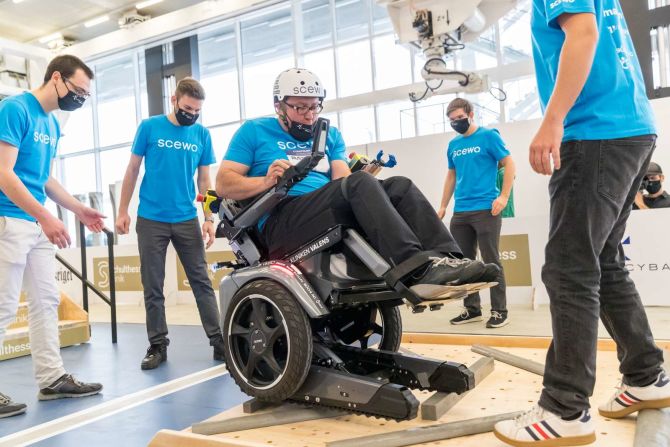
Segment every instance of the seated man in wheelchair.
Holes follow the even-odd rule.
[[[330,127],[327,137],[325,156],[306,177],[290,189],[286,198],[267,215],[261,218],[257,227],[269,259],[276,259],[314,239],[330,228],[341,225],[358,229],[370,244],[398,274],[405,286],[424,299],[442,299],[465,294],[493,286],[498,270],[496,265],[463,258],[459,247],[426,198],[410,180],[404,177],[392,177],[381,181],[364,171],[351,173],[346,158],[344,140],[336,128]],[[252,199],[275,185],[287,169],[310,154],[314,129],[326,92],[319,78],[309,70],[294,68],[281,72],[274,83],[274,101],[276,117],[264,117],[246,121],[233,137],[217,175],[216,191],[219,196],[238,201]]]

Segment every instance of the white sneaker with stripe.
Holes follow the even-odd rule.
[[[643,387],[636,387],[627,385],[621,382],[613,396],[604,404],[599,407],[599,412],[602,416],[610,418],[621,418],[640,410],[645,409],[653,409],[670,407],[670,379],[665,372],[662,372],[653,384]]]
[[[513,420],[502,421],[495,424],[494,433],[497,438],[510,445],[517,447],[535,446],[548,447],[575,446],[593,443],[596,439],[594,423],[587,409],[577,419],[570,421],[563,420],[560,416],[546,410],[537,405]]]

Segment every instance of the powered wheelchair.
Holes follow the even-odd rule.
[[[321,117],[317,122],[312,153],[287,170],[275,186],[244,206],[238,202],[215,197],[205,204],[221,217],[216,236],[227,238],[237,261],[220,262],[218,266],[233,269],[220,283],[221,321],[227,367],[235,381],[245,393],[262,401],[278,402],[288,400],[340,408],[353,412],[398,420],[416,418],[419,402],[409,389],[462,393],[474,388],[474,375],[464,364],[435,360],[398,352],[402,334],[401,316],[398,307],[406,303],[416,312],[440,309],[445,299],[462,298],[469,293],[493,285],[480,283],[454,287],[444,287],[442,293],[423,296],[402,282],[409,274],[430,261],[428,253],[424,259],[418,258],[401,269],[393,268],[370,246],[354,226],[339,225],[317,234],[299,231],[301,240],[288,241],[281,250],[268,253],[257,231],[258,220],[280,204],[292,186],[304,178],[324,156],[329,123]]]

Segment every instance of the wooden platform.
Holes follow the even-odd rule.
[[[326,442],[428,425],[437,423],[418,419],[401,423],[362,416],[348,415],[342,417],[318,420],[210,436],[194,435],[189,429],[182,431],[161,430],[148,445],[155,447],[180,446],[186,447],[261,446],[311,447],[324,446]],[[496,361],[494,371],[478,386],[437,422],[450,422],[527,409],[537,402],[543,378]],[[597,413],[597,406],[614,392],[619,379],[616,353],[611,351],[600,351],[598,357],[598,377],[591,405],[597,428],[597,441],[592,446],[609,447],[629,447],[633,445],[635,426],[635,416],[615,421],[600,417]],[[471,352],[468,346],[405,343],[403,347],[416,353],[432,358],[458,361],[469,365],[481,357]],[[469,447],[501,447],[505,445],[494,437],[492,433],[477,435],[430,443],[426,445]],[[543,363],[546,349],[513,348],[501,348],[508,352]],[[213,416],[210,420],[224,419],[243,415],[242,406]],[[433,393],[425,392],[415,392],[421,402]]]

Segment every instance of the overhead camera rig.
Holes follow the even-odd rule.
[[[435,94],[460,93],[481,93],[489,90],[489,82],[487,77],[474,72],[468,72],[448,69],[446,61],[457,51],[465,48],[466,43],[476,40],[481,34],[515,6],[519,0],[377,0],[377,3],[387,8],[395,31],[398,37],[399,43],[413,46],[421,50],[426,60],[421,71],[422,76],[425,81],[425,89],[421,92],[409,92],[410,99],[415,102],[428,98]],[[445,86],[444,81],[454,81]]]

